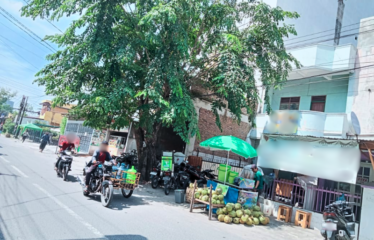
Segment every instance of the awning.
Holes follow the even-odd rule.
[[[345,182],[355,184],[360,163],[360,154],[359,145],[356,140],[334,139],[292,135],[270,135],[264,134],[260,142],[258,149],[258,165],[262,167],[282,170],[320,178],[341,182]]]

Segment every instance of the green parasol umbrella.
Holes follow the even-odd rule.
[[[257,156],[257,152],[256,151],[250,144],[236,137],[232,136],[216,136],[212,138],[211,138],[200,143],[200,146],[208,149],[213,151],[220,150],[227,151],[227,160],[226,165],[228,165],[229,153],[230,151],[241,156],[245,158],[252,158]],[[226,175],[227,173],[227,167],[226,169]]]

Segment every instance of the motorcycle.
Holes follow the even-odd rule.
[[[350,205],[355,204],[352,202],[348,202],[339,200],[329,205],[325,206],[325,209],[323,213],[323,217],[324,221],[322,224],[322,228],[321,233],[323,237],[327,240],[351,240],[356,237],[355,228],[355,216]]]
[[[189,165],[187,160],[186,162],[181,163],[181,166],[182,170],[186,172],[189,176],[189,180],[191,183],[197,182],[198,187],[203,187],[204,184],[207,184],[207,179],[215,179],[215,176],[212,174],[213,170],[209,169],[201,171],[203,172],[198,172],[194,167]]]
[[[164,179],[164,187],[165,195],[169,195],[171,189],[186,189],[189,183],[189,180],[188,175],[186,172],[182,171],[178,171],[177,173],[173,174],[172,172],[168,171],[164,173],[163,181]]]
[[[153,170],[150,174],[151,184],[152,188],[156,189],[159,185],[163,185],[164,182],[163,177],[163,171],[161,171],[161,163],[159,162],[157,166],[158,167],[154,167]]]
[[[65,150],[61,152],[60,152],[59,156],[60,160],[59,162],[56,170],[57,176],[61,176],[65,182],[67,180],[67,176],[69,171],[69,166],[73,160],[72,153],[73,152],[69,150]]]
[[[90,181],[88,185],[87,191],[83,190],[83,192],[84,196],[88,196],[91,193],[101,193],[101,202],[104,207],[108,207],[113,197],[113,184],[111,180],[110,180],[112,173],[112,169],[113,163],[110,161],[105,161],[105,163],[103,164],[98,164],[98,165],[92,174],[91,177]],[[83,175],[86,175],[86,173],[89,167],[87,163],[83,171]],[[84,181],[81,181],[81,185],[85,187]]]

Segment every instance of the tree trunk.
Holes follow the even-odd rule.
[[[149,181],[149,176],[153,166],[156,162],[156,148],[158,141],[158,133],[161,128],[161,123],[155,123],[153,129],[153,131],[151,135],[146,136],[146,133],[144,129],[140,127],[135,130],[136,141],[138,154],[138,171],[140,171],[142,180]]]

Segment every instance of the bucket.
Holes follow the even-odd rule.
[[[175,193],[175,202],[178,203],[184,203],[184,194],[185,196],[184,191],[185,190],[179,189],[174,191]]]
[[[234,171],[230,171],[228,179],[228,182],[231,184],[235,183],[234,182],[234,180],[237,176],[238,178],[239,173]]]
[[[218,180],[222,182],[224,182],[228,180],[228,176],[230,172],[231,168],[232,167],[224,164],[220,164],[218,170]],[[226,171],[226,165],[227,167],[227,174]]]

